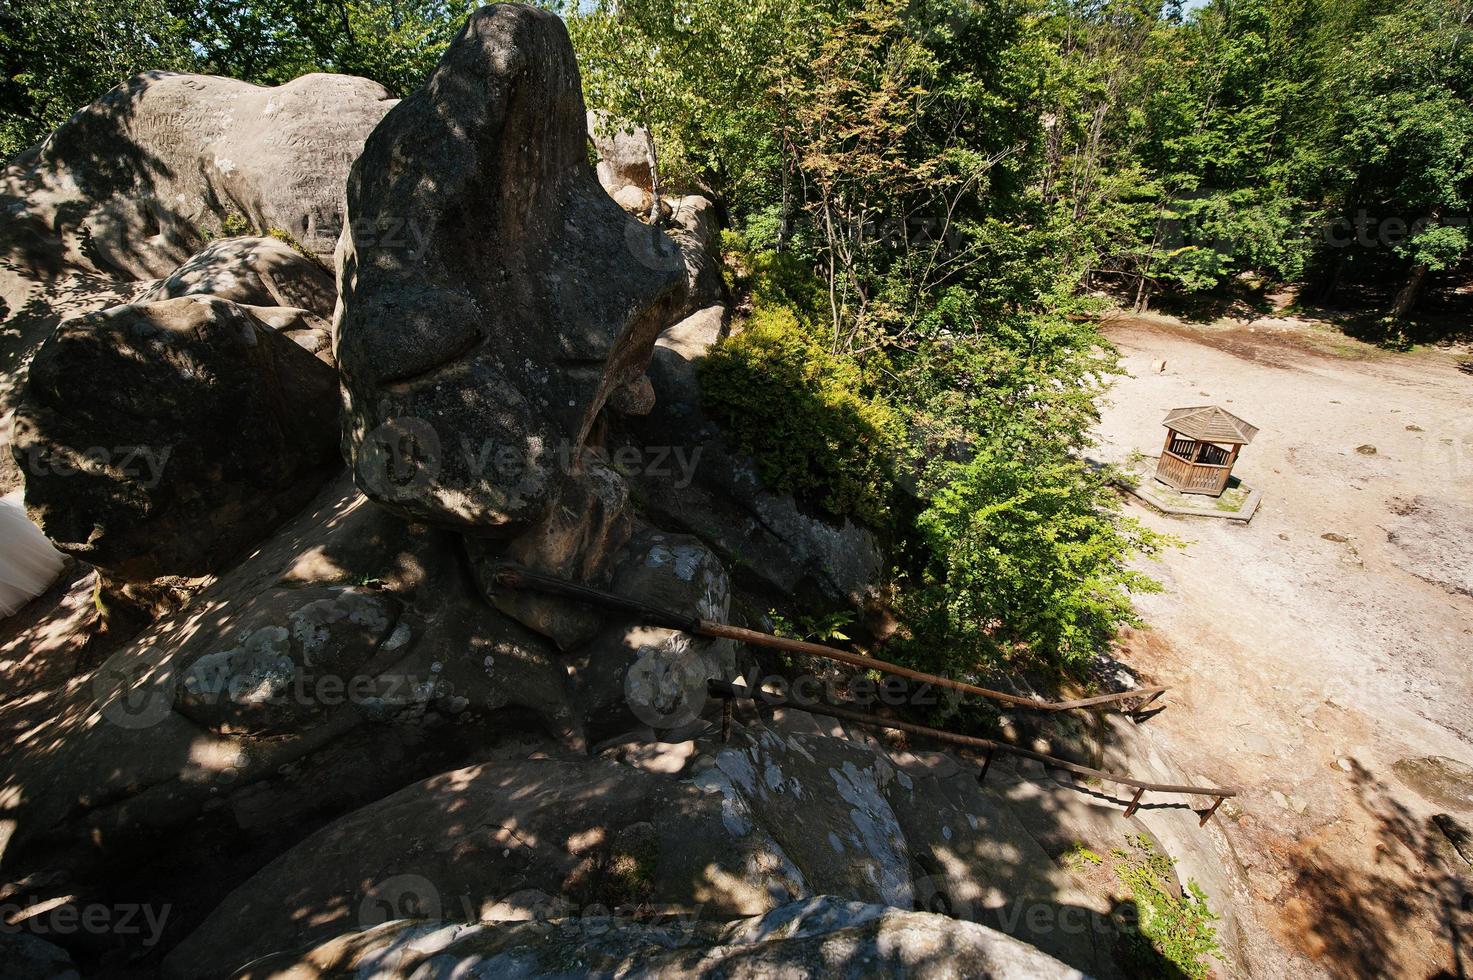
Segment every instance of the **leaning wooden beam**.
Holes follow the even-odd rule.
[[[1116,708],[1127,713],[1138,712],[1166,691],[1165,687],[1140,688],[1082,699],[1063,701],[1046,701],[993,690],[823,645],[785,638],[762,632],[677,614],[645,603],[506,563],[494,571],[493,582],[500,587],[551,594],[628,613],[646,623],[714,638],[726,638],[749,644],[817,657],[945,688],[1025,709],[1048,712],[1095,708]],[[1122,703],[1139,698],[1140,704],[1130,708]]]
[[[707,683],[710,693],[715,697],[752,699],[771,707],[786,707],[878,728],[887,728],[932,738],[984,752],[984,762],[978,778],[983,778],[991,764],[993,752],[1003,752],[1039,762],[1047,767],[1130,787],[1136,790],[1125,814],[1132,817],[1140,805],[1141,796],[1145,791],[1206,797],[1216,800],[1212,808],[1205,812],[1201,822],[1204,826],[1224,798],[1236,796],[1240,790],[1230,787],[1197,786],[1152,782],[1089,767],[999,741],[954,733],[917,724],[873,715],[823,703],[795,703],[769,692],[758,693],[725,681],[713,680]]]

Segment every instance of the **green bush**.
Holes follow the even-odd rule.
[[[867,393],[862,370],[855,362],[833,355],[810,335],[811,285],[788,258],[768,255],[755,258],[749,270],[753,308],[742,330],[713,348],[700,367],[703,403],[738,449],[753,456],[765,485],[814,501],[834,516],[848,516],[878,528],[889,524],[897,463],[904,446],[902,417],[889,402]]]
[[[1121,625],[1139,625],[1129,594],[1160,590],[1159,584],[1127,565],[1132,555],[1155,553],[1168,540],[1118,513],[1118,500],[1100,475],[1068,456],[1048,462],[983,448],[966,462],[940,461],[931,466],[925,480],[927,505],[916,521],[929,559],[921,584],[902,599],[915,635],[911,657],[926,656],[934,667],[967,670],[983,663],[1033,658],[1050,667],[1080,673],[1096,652],[1106,648]]]
[[[1130,888],[1136,911],[1136,930],[1124,935],[1118,957],[1133,976],[1145,977],[1185,977],[1200,980],[1212,972],[1207,957],[1223,959],[1213,922],[1219,918],[1209,910],[1205,894],[1195,881],[1189,881],[1183,894],[1177,895],[1172,885],[1176,881],[1172,858],[1155,850],[1149,839],[1143,836],[1131,836],[1129,840],[1132,850],[1115,849],[1111,851],[1116,876]]]

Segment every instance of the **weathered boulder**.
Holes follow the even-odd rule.
[[[726,301],[726,290],[719,259],[694,232],[681,228],[669,230],[668,235],[676,243],[686,277],[686,302],[677,310],[676,319],[683,319],[700,309]]]
[[[216,240],[134,299],[136,304],[192,295],[206,294],[250,306],[299,308],[324,319],[331,319],[336,299],[336,286],[332,276],[323,266],[297,252],[281,241],[267,237],[242,237]]]
[[[225,900],[165,961],[168,975],[193,978],[221,973],[226,955],[236,963],[406,914],[477,918],[533,889],[582,909],[645,906],[694,908],[718,917],[763,913],[808,893],[801,876],[767,835],[735,819],[722,799],[693,785],[601,760],[532,759],[461,769],[408,787],[321,830],[271,863]]]
[[[1433,756],[1427,757],[1399,759],[1391,768],[1399,779],[1423,798],[1439,807],[1446,807],[1462,812],[1473,813],[1473,767],[1448,757]]]
[[[720,246],[718,218],[715,204],[708,198],[698,194],[691,194],[671,199],[671,223],[691,235],[694,242],[711,255],[720,258]]]
[[[134,841],[176,831],[210,812],[220,822],[212,831],[220,841],[237,834],[290,837],[291,825],[319,814],[346,812],[422,778],[468,764],[509,732],[541,731],[550,744],[581,745],[566,666],[549,643],[488,606],[469,581],[453,536],[407,523],[368,503],[342,471],[314,503],[177,611],[164,616],[97,666],[54,688],[0,704],[0,731],[29,731],[31,738],[0,743],[0,865],[9,870],[19,861],[82,868],[130,860]],[[95,850],[64,844],[65,858],[49,853],[50,841],[96,840]],[[208,696],[217,680],[224,698]]]
[[[839,739],[766,731],[745,733],[717,754],[715,767],[700,777],[704,783],[720,790],[726,798],[744,800],[756,825],[768,828],[796,865],[805,870],[815,891],[909,909],[915,900],[906,838],[884,793],[897,772],[886,757]]]
[[[391,595],[349,586],[329,586],[312,589],[286,589],[267,596],[256,621],[268,623],[247,629],[222,644],[206,630],[200,635],[214,642],[187,641],[180,658],[189,665],[182,674],[175,706],[180,713],[215,732],[263,734],[305,730],[329,713],[329,707],[308,695],[307,685],[331,676],[345,682],[356,675],[389,638],[400,612],[400,602]],[[390,649],[407,644],[407,631]]]
[[[564,481],[557,505],[538,523],[509,541],[469,538],[466,544],[480,583],[495,607],[528,628],[552,639],[560,649],[570,650],[589,640],[599,629],[603,619],[601,610],[532,592],[498,589],[493,580],[495,569],[505,561],[564,578],[606,585],[610,563],[634,534],[633,510],[625,480],[593,452],[583,451],[579,465],[580,479]]]
[[[872,531],[848,519],[836,520],[804,510],[791,495],[765,488],[751,459],[733,452],[698,405],[666,395],[699,386],[690,362],[672,348],[662,348],[651,373],[657,394],[654,412],[634,428],[646,447],[656,447],[687,463],[683,468],[645,469],[633,481],[648,519],[666,528],[696,535],[731,566],[736,585],[758,596],[807,603],[854,605],[883,572],[883,554]],[[712,333],[718,318],[709,308],[684,323],[703,318],[702,332]]]
[[[5,976],[10,980],[80,980],[80,974],[76,968],[70,955],[64,950],[36,936],[21,932],[7,931],[0,932],[0,962],[5,963]]]
[[[126,81],[74,115],[41,144],[21,155],[0,177],[0,209],[7,217],[0,229],[0,295],[11,310],[21,307],[32,282],[52,278],[68,267],[139,279],[167,274],[202,244],[201,232],[221,236],[230,215],[260,230],[282,229],[323,260],[332,254],[342,223],[341,200],[345,176],[364,139],[392,103],[382,86],[363,78],[313,73],[274,88],[213,76],[148,72]]]
[[[335,376],[327,366],[240,305],[210,297],[190,297],[117,307],[64,322],[36,354],[15,423],[13,454],[26,475],[26,504],[56,546],[102,569],[115,582],[140,583],[166,576],[194,577],[210,573],[306,503],[339,464],[336,454],[337,406]]]
[[[733,642],[695,636],[685,632],[615,620],[579,651],[576,670],[581,714],[592,741],[642,724],[661,729],[679,728],[697,720],[707,702],[707,680],[733,676],[735,653]],[[632,543],[613,575],[613,590],[641,602],[695,618],[726,622],[730,608],[730,587],[726,570],[711,550],[694,537],[647,531]]]
[[[337,254],[341,298],[335,329],[346,406],[345,449],[365,494],[402,514],[474,535],[510,537],[543,521],[559,499],[564,481],[581,478],[576,462],[610,396],[641,379],[655,339],[682,301],[684,277],[678,269],[640,260],[641,251],[674,251],[660,233],[625,215],[601,188],[586,157],[585,115],[576,65],[564,24],[552,14],[524,6],[498,5],[477,10],[451,44],[424,88],[398,104],[371,135],[348,180],[348,225]],[[413,219],[420,233],[415,243],[400,248],[361,231]]]
[[[178,976],[207,976],[226,950],[241,958],[274,948],[286,949],[400,916],[478,921],[605,913],[619,908],[672,911],[693,921],[759,913],[814,893],[936,911],[1016,935],[1094,976],[1120,976],[1114,957],[1118,933],[1112,884],[1079,876],[1066,859],[1079,844],[1102,853],[1145,831],[1137,820],[1002,757],[983,786],[972,768],[948,754],[889,750],[872,738],[849,738],[837,723],[792,709],[750,728],[739,721],[729,744],[707,736],[679,743],[633,738],[619,740],[591,759],[543,747],[427,779],[335,822],[281,856],[227,898],[174,954],[167,967]]]
[[[62,320],[130,301],[140,288],[136,281],[169,275],[208,240],[249,225],[259,231],[279,229],[301,245],[316,263],[328,268],[342,222],[342,197],[347,170],[367,134],[392,104],[382,86],[365,79],[336,75],[307,75],[274,89],[225,78],[152,72],[130,79],[72,116],[42,143],[17,157],[0,175],[0,420],[15,407],[30,357]],[[296,277],[276,285],[288,303],[329,318],[332,302],[320,303],[321,289],[311,288],[312,302],[299,302]],[[0,432],[0,493],[19,487],[21,478]],[[384,229],[383,236],[412,237],[412,228]],[[325,329],[312,339],[319,352],[327,351]],[[247,304],[274,306],[280,301],[251,298]]]
[[[597,175],[599,182],[612,197],[624,187],[634,187],[648,195],[653,189],[653,155],[652,142],[648,131],[625,120],[619,119],[602,110],[591,110],[586,115],[587,134],[598,158]]]
[[[1083,974],[1025,944],[985,927],[926,912],[912,912],[823,896],[783,906],[765,914],[722,924],[677,917],[621,918],[606,915],[525,922],[505,921],[472,924],[402,919],[338,937],[308,951],[274,954],[240,969],[235,980],[325,980],[369,975],[386,980],[447,976],[526,978],[570,975],[608,977],[635,975],[654,978],[781,977],[790,980],[886,977],[909,980],[967,977],[1027,977],[1039,980],[1082,980]]]

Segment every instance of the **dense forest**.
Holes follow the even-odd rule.
[[[1269,304],[1348,311],[1388,343],[1419,335],[1419,319],[1455,302],[1466,273],[1473,145],[1473,0],[1217,0],[1187,11],[1178,2],[992,0],[585,0],[562,11],[578,50],[588,104],[650,129],[657,149],[657,188],[699,190],[720,204],[726,263],[744,327],[709,356],[702,375],[707,406],[773,485],[793,490],[830,514],[864,521],[887,536],[894,566],[888,603],[902,621],[892,652],[935,669],[1021,659],[1078,672],[1132,616],[1128,593],[1153,587],[1132,559],[1169,544],[1120,514],[1107,474],[1083,459],[1098,396],[1117,368],[1096,317],[1104,308],[1214,310]],[[17,155],[115,82],[145,68],[202,71],[271,84],[316,70],[369,76],[399,94],[419,86],[464,18],[465,6],[415,0],[29,0],[0,7],[0,155]],[[797,628],[812,635],[840,627],[818,621]]]

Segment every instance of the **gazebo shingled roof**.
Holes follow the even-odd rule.
[[[1172,409],[1163,421],[1163,425],[1185,436],[1199,441],[1224,444],[1243,445],[1250,443],[1259,430],[1255,427],[1217,406],[1200,406]]]

